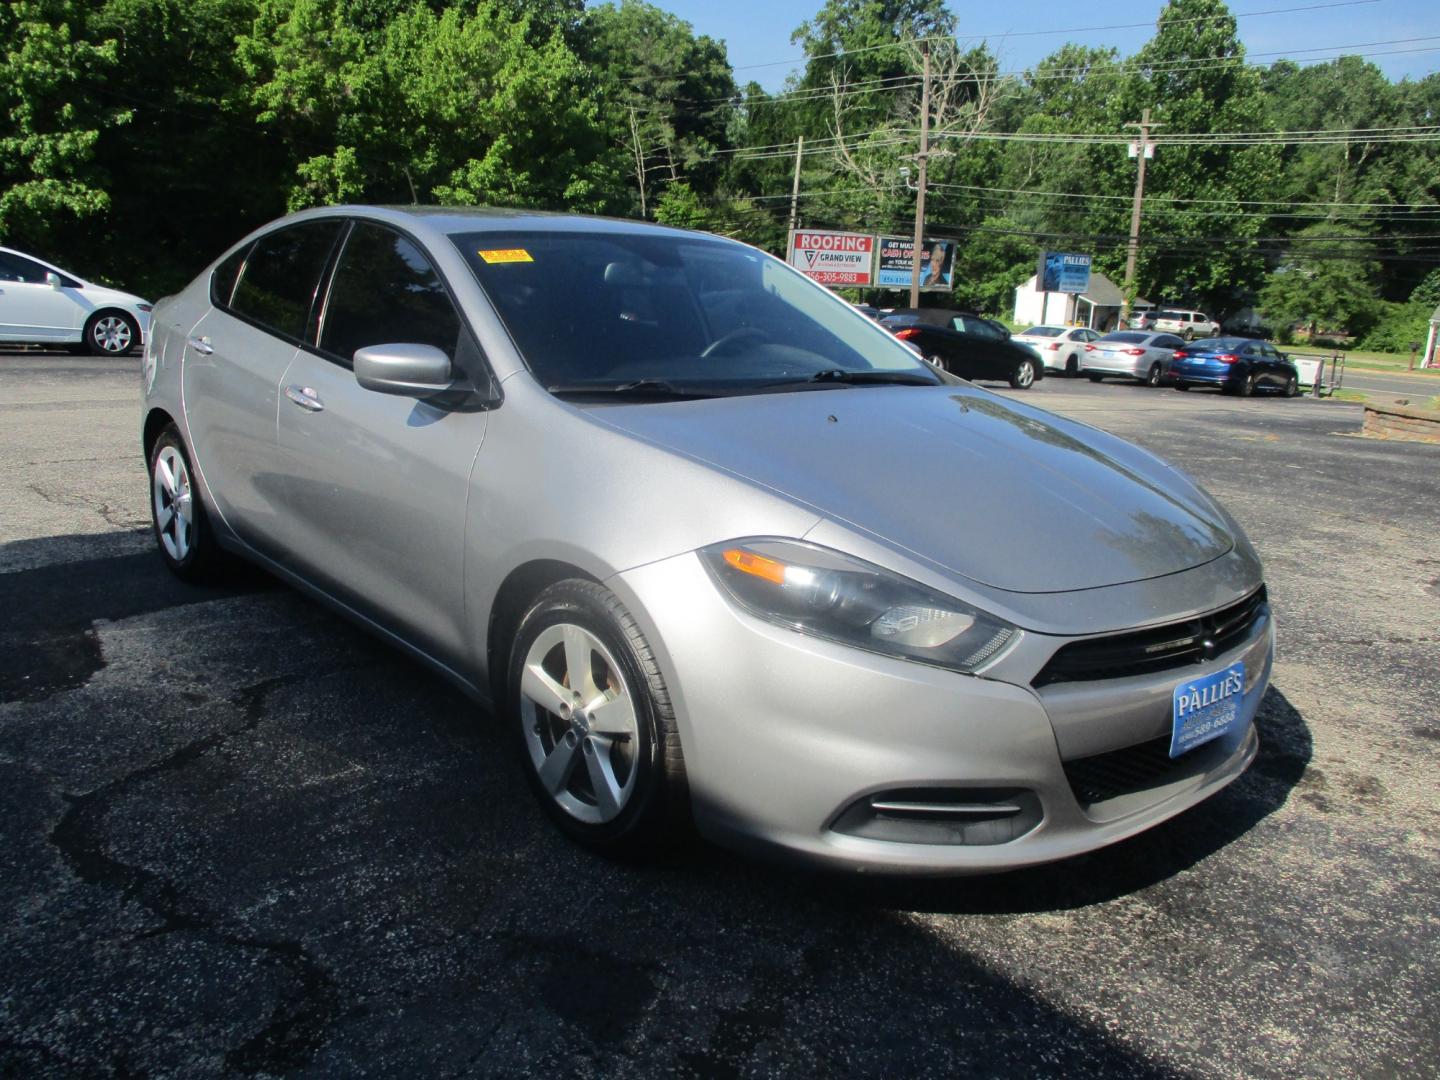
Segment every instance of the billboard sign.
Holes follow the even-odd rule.
[[[912,282],[914,242],[910,237],[880,236],[877,265],[876,284],[882,287],[908,288]],[[924,239],[920,279],[921,291],[953,291],[956,244],[954,240]]]
[[[1038,289],[1042,292],[1058,292],[1080,294],[1088,291],[1091,268],[1091,256],[1087,254],[1064,253],[1046,251],[1041,254],[1038,271]]]
[[[788,263],[816,282],[831,286],[868,286],[872,284],[875,247],[875,237],[871,235],[819,230],[794,230],[790,235]]]

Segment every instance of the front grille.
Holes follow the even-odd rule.
[[[1054,683],[1108,679],[1145,674],[1206,662],[1232,648],[1245,639],[1258,621],[1268,612],[1266,589],[1263,585],[1244,600],[1201,617],[1146,630],[1072,642],[1059,649],[1032,682],[1038,688]]]
[[[1064,769],[1077,801],[1086,806],[1156,787],[1187,774],[1196,772],[1206,765],[1216,747],[1199,748],[1178,758],[1169,757],[1170,739],[1168,735],[1123,749],[1065,762]]]

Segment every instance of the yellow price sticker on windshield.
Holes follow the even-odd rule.
[[[492,249],[478,251],[479,256],[488,264],[531,262],[535,261],[526,249]]]

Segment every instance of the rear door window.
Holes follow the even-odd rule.
[[[303,343],[319,283],[343,224],[341,220],[323,220],[290,226],[258,238],[250,254],[229,305],[232,310],[287,338]]]
[[[211,302],[217,306],[224,308],[230,307],[237,279],[246,257],[254,245],[247,244],[221,262],[211,276]]]

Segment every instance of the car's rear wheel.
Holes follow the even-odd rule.
[[[84,331],[84,344],[93,355],[126,356],[139,342],[138,325],[130,316],[122,312],[110,310],[96,313],[87,321]]]
[[[684,765],[670,696],[653,653],[640,628],[616,596],[594,582],[571,579],[544,589],[523,618],[512,644],[508,672],[508,712],[519,736],[527,778],[548,815],[572,838],[605,854],[631,857],[651,854],[676,836],[689,819]]]
[[[1072,354],[1067,360],[1065,370],[1067,377],[1072,378],[1077,377],[1079,373],[1078,366],[1078,360],[1076,356]]]
[[[150,462],[152,525],[161,556],[167,567],[182,580],[194,583],[216,580],[228,567],[231,559],[216,542],[203,503],[193,483],[193,473],[186,449],[176,427],[172,423],[162,431],[152,448]]]
[[[1094,383],[1100,383],[1104,377],[1100,374],[1096,373],[1088,373],[1088,379]]]
[[[1161,365],[1155,362],[1150,368],[1145,379],[1145,384],[1150,387],[1156,387],[1160,384],[1161,374]]]
[[[1027,389],[1033,385],[1036,376],[1034,360],[1022,359],[1012,373],[1009,381],[1012,388],[1021,389]]]
[[[1191,388],[1191,384],[1181,381],[1176,381],[1174,388],[1178,391],[1189,391]]]

